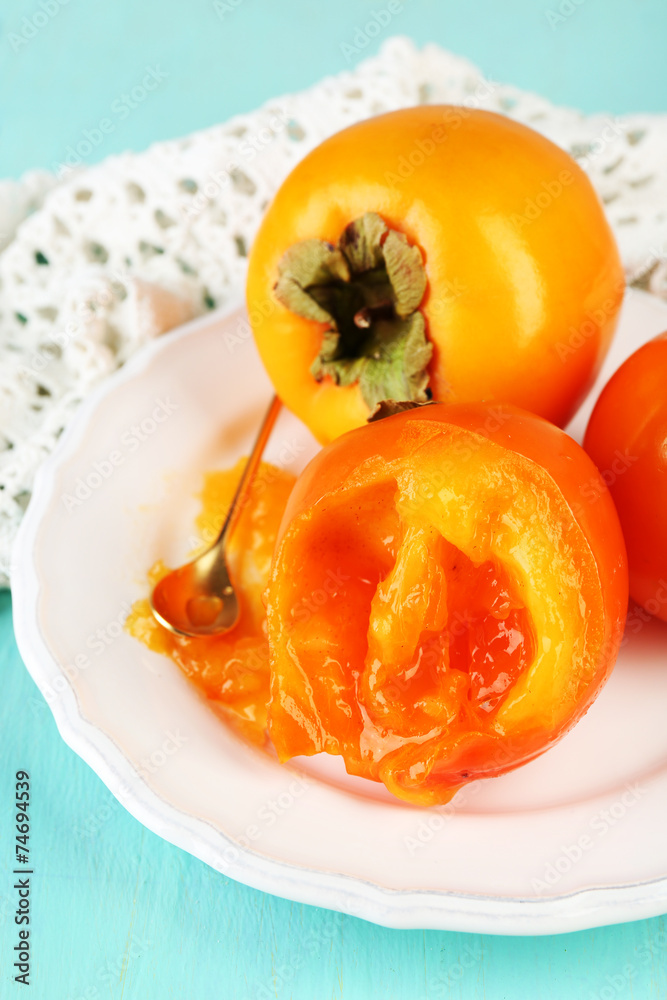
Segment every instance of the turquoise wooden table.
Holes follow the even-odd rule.
[[[662,918],[552,938],[513,938],[381,929],[350,917],[287,902],[235,884],[145,830],[118,804],[95,775],[62,743],[48,708],[22,664],[13,640],[10,595],[0,592],[0,674],[3,680],[0,786],[0,998],[28,995],[40,1000],[289,1000],[420,1000],[424,998],[507,1000],[648,1000],[667,997],[667,922]],[[0,10],[0,176],[16,176],[28,167],[49,167],[149,67],[161,67],[164,83],[91,152],[90,162],[125,148],[141,149],[153,140],[183,134],[253,107],[274,94],[301,87],[346,67],[356,29],[384,0],[339,0],[335,5],[306,0],[191,0],[186,4],[171,0],[3,0]],[[664,58],[667,12],[664,0],[483,0],[405,0],[391,27],[422,42],[432,39],[476,61],[490,76],[542,92],[553,100],[593,111],[667,110],[667,62]],[[30,773],[32,805],[31,987],[14,983],[14,946],[18,944],[10,844],[14,774],[20,768]]]

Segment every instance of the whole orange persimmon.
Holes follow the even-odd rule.
[[[286,179],[268,209],[250,254],[247,288],[248,309],[259,352],[280,397],[323,443],[364,422],[383,399],[511,402],[564,426],[588,391],[610,344],[623,294],[623,273],[614,239],[590,180],[567,153],[533,130],[500,115],[463,107],[419,106],[371,118],[335,134],[307,155]]]

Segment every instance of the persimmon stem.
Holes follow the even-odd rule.
[[[389,228],[377,213],[367,213],[346,227],[337,245],[314,239],[298,242],[285,253],[279,264],[275,295],[291,311],[313,321],[326,324],[320,349],[311,367],[312,376],[319,381],[329,378],[342,387],[357,383],[371,413],[382,400],[393,399],[427,402],[428,370],[433,348],[427,338],[425,319],[419,308],[425,292],[427,280],[420,249],[409,244],[404,234]]]

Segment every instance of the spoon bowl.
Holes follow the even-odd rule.
[[[237,624],[240,614],[239,600],[230,579],[224,555],[217,546],[197,559],[168,574],[155,586],[151,599],[152,612],[159,623],[176,634],[202,637],[221,634],[230,630]],[[217,556],[215,564],[211,566],[211,555]]]

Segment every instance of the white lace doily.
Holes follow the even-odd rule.
[[[417,103],[456,103],[499,111],[534,127],[571,152],[586,169],[604,203],[619,242],[629,280],[667,299],[667,116],[640,114],[621,118],[605,115],[586,116],[507,85],[485,80],[474,66],[432,44],[419,51],[409,39],[391,38],[377,56],[302,93],[275,99],[261,109],[183,139],[156,144],[143,153],[120,155],[86,169],[70,170],[65,163],[57,176],[35,171],[18,182],[0,182],[0,582],[8,583],[11,545],[28,500],[35,472],[86,394],[147,340],[200,313],[222,305],[243,287],[247,252],[269,199],[297,160],[328,135],[364,117]]]

